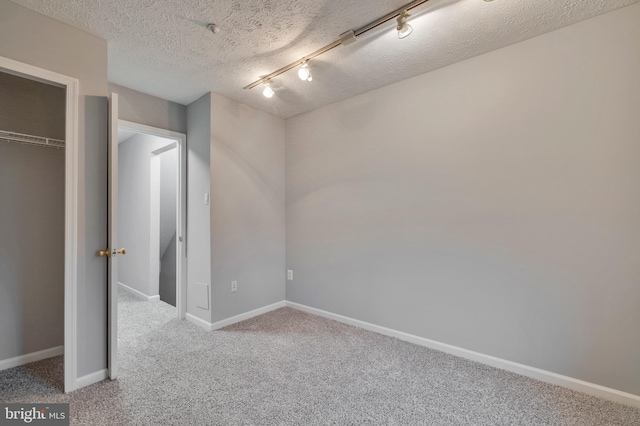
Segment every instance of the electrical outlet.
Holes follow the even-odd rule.
[[[237,284],[237,280],[236,282],[235,280],[231,282],[231,292],[237,292],[238,288]]]
[[[287,270],[287,279],[290,281],[294,280],[293,279],[293,270]]]

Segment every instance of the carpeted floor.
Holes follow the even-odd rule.
[[[514,374],[288,308],[283,308],[214,332],[207,332],[186,321],[177,321],[174,308],[162,303],[143,302],[123,294],[120,305],[120,378],[115,381],[105,381],[66,395],[62,393],[62,356],[0,372],[0,402],[70,402],[72,424],[93,425],[157,424],[168,425],[313,425],[317,424],[452,425],[640,425],[640,410],[592,397]]]

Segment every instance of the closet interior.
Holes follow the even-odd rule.
[[[11,368],[21,358],[59,356],[60,374],[54,385],[63,386],[62,356],[64,340],[65,184],[65,112],[66,92],[63,88],[0,71],[0,343],[0,368]]]

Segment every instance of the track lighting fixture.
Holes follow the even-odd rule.
[[[305,80],[311,82],[313,78],[310,71],[310,70],[307,61],[303,62],[298,71],[298,75],[301,80]]]
[[[398,38],[402,39],[410,35],[413,30],[412,26],[407,23],[407,20],[410,15],[407,10],[403,10],[400,14],[397,19],[397,26],[396,28],[398,32]]]
[[[394,19],[397,21],[396,29],[398,32],[398,37],[402,39],[410,35],[413,30],[412,26],[408,24],[409,11],[429,1],[430,0],[413,0],[400,8],[356,30],[349,30],[340,35],[340,38],[331,43],[300,59],[275,71],[244,87],[244,89],[252,89],[262,84],[265,86],[263,93],[265,97],[269,98],[273,97],[274,93],[273,89],[269,86],[269,81],[274,78],[299,66],[298,73],[299,78],[303,80],[312,81],[312,77],[307,62],[339,46],[346,46],[358,40],[359,36]],[[493,0],[483,0],[489,2]]]
[[[275,93],[271,86],[269,82],[265,82],[264,85],[263,95],[267,98],[271,98],[273,97]]]

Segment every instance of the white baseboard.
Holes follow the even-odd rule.
[[[209,331],[213,330],[211,328],[212,324],[196,316],[189,313],[185,313],[185,319],[193,323],[198,326],[203,328],[208,331]]]
[[[280,308],[285,307],[285,301],[281,301],[270,305],[255,309],[251,311],[228,318],[211,324],[211,330],[216,330],[238,322],[240,322],[251,318]]]
[[[160,300],[160,296],[159,295],[149,296],[133,288],[126,285],[121,282],[118,282],[119,288],[130,293],[131,294],[137,297],[151,302]]]
[[[571,389],[583,393],[620,403],[640,408],[640,396],[566,376],[518,363],[428,339],[340,315],[292,302],[286,300],[286,306],[297,309],[302,311],[389,336],[405,341],[440,351],[505,370],[545,382]]]
[[[51,348],[47,349],[22,355],[3,360],[0,360],[0,371],[3,370],[19,366],[49,358],[64,354],[64,346],[58,346]]]
[[[201,327],[202,327],[209,331],[216,330],[254,317],[280,308],[285,307],[285,301],[282,301],[269,305],[241,314],[213,323],[210,323],[188,313],[186,315],[186,319]]]
[[[109,374],[107,369],[103,369],[93,373],[77,378],[76,383],[77,386],[76,389],[79,389],[104,380],[108,378]]]

